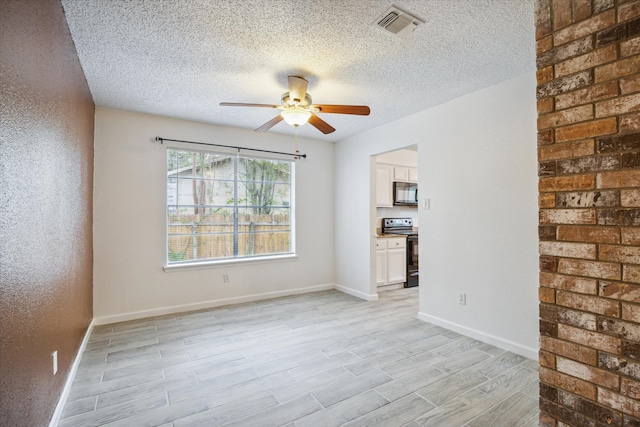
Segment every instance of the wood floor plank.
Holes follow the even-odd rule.
[[[60,426],[127,425],[153,425],[166,427],[239,425],[278,425],[286,427],[345,425],[353,426],[368,425],[416,427],[420,425],[461,426],[468,422],[486,426],[493,417],[503,423],[516,422],[532,427],[538,414],[531,404],[538,398],[537,362],[418,319],[418,287],[381,292],[379,301],[369,302],[332,290],[148,318],[94,327],[64,407]]]

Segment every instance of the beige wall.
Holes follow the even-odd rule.
[[[67,27],[61,4],[56,1],[17,0],[0,2],[0,116],[2,121],[0,148],[0,426],[44,426],[49,423],[77,352],[92,317],[92,251],[93,103]],[[59,373],[53,375],[51,353],[58,352]]]

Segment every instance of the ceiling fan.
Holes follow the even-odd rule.
[[[246,103],[239,103],[223,102],[219,104],[222,106],[231,106],[254,107],[273,108],[282,110],[280,114],[255,130],[258,132],[265,132],[278,123],[283,120],[296,128],[308,122],[324,134],[328,134],[336,131],[333,127],[316,115],[316,113],[330,113],[339,114],[366,115],[370,114],[369,106],[340,105],[312,104],[312,99],[310,95],[307,91],[308,82],[304,78],[296,76],[288,76],[289,91],[282,95],[281,105]]]

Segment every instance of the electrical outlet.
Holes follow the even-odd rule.
[[[227,273],[223,273],[223,283],[228,283],[230,282],[229,275]]]
[[[57,351],[54,351],[52,354],[53,369],[53,373],[54,375],[56,374],[58,370],[58,366]]]
[[[458,297],[458,301],[460,305],[466,305],[466,293],[460,293]]]

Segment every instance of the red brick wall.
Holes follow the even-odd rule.
[[[539,187],[540,283],[540,332],[541,426],[640,426],[640,0],[535,0],[536,11]]]

